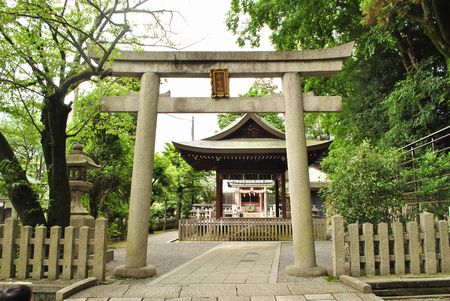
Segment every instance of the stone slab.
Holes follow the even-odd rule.
[[[305,294],[304,296],[306,300],[335,300],[333,296],[334,295],[328,294]]]
[[[276,301],[276,300],[275,296],[251,296],[251,301]]]
[[[276,300],[279,301],[306,301],[306,299],[301,295],[291,295],[289,296],[276,296]]]
[[[307,294],[312,292],[321,294],[322,293],[338,293],[351,292],[355,292],[357,291],[347,286],[343,285],[339,283],[332,283],[324,282],[326,283],[314,282],[304,282],[306,283],[288,284],[288,286],[291,291],[293,295],[298,295]]]
[[[236,291],[236,285],[224,284],[195,284],[183,286],[179,297],[211,297],[232,296],[237,296]]]
[[[335,293],[334,296],[337,301],[362,301],[362,300],[357,294],[353,293]]]
[[[218,296],[218,301],[250,301],[250,297],[246,296],[220,296],[219,298]]]
[[[71,296],[73,298],[92,297],[96,298],[97,297],[114,297],[123,296],[125,292],[129,289],[129,285],[115,285],[112,284],[108,285],[101,285],[86,289]]]
[[[379,297],[372,293],[368,294],[358,293],[358,295],[362,300],[369,301],[383,301],[383,299]]]
[[[272,296],[291,295],[291,292],[286,284],[247,284],[242,285],[238,284],[237,287],[237,296]]]
[[[132,285],[129,289],[123,296],[126,297],[145,297],[168,298],[176,298],[180,297],[181,286],[164,286],[142,285]]]

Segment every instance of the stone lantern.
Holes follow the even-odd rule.
[[[94,219],[84,207],[81,203],[81,198],[83,194],[91,190],[93,186],[93,184],[87,181],[87,169],[97,168],[101,167],[97,164],[83,152],[83,147],[79,144],[74,144],[71,152],[66,156],[66,160],[69,174],[69,181],[71,196],[71,210],[70,225],[77,228],[83,226],[94,227]]]

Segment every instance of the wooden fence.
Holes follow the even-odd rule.
[[[203,220],[193,219],[181,219],[179,223],[179,239],[190,241],[269,241],[292,240],[292,226],[291,219],[275,218],[224,218],[220,219]],[[313,219],[314,223],[314,235],[316,240],[327,240],[325,219]]]
[[[106,251],[107,223],[106,219],[96,219],[95,228],[83,227],[77,229],[70,227],[64,228],[64,237],[61,236],[62,232],[61,227],[55,226],[48,229],[42,225],[34,228],[27,226],[19,226],[17,219],[7,218],[4,225],[0,225],[0,279],[6,279],[10,278],[39,280],[40,279],[47,279],[51,280],[60,279],[68,280],[73,279],[83,279],[91,275],[100,280],[104,280],[106,265]]]
[[[422,273],[433,274],[440,272],[450,273],[449,230],[448,221],[441,221],[435,222],[433,215],[429,213],[423,213],[420,217],[420,226],[415,222],[406,223],[406,227],[401,223],[395,222],[391,224],[381,223],[376,226],[376,235],[374,231],[374,225],[366,223],[361,226],[354,224],[350,224],[345,232],[342,216],[332,216],[332,233],[333,277],[349,273],[351,276],[395,275],[413,274],[417,275]]]

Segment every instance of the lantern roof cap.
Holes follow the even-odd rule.
[[[87,156],[83,151],[83,146],[79,144],[74,144],[71,151],[67,156],[66,154],[66,162],[68,167],[84,167],[88,169],[93,168],[100,168],[100,165],[96,164],[94,160]]]

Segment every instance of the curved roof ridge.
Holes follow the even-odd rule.
[[[222,140],[229,136],[235,132],[249,120],[252,120],[268,132],[279,139],[285,140],[285,134],[281,131],[276,128],[266,121],[261,117],[254,113],[246,113],[246,114],[232,122],[231,124],[219,132],[209,137],[202,139],[203,140],[208,140],[213,141]]]

